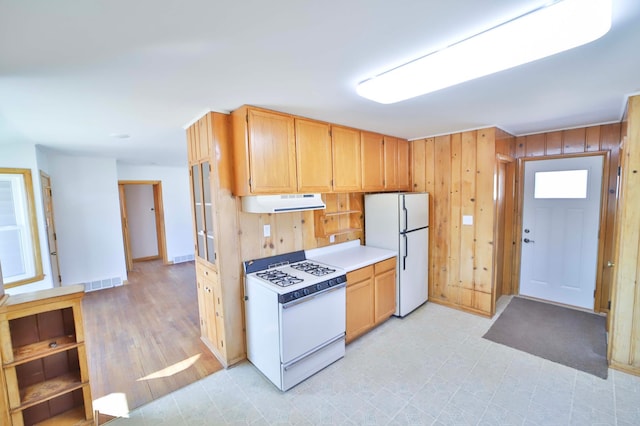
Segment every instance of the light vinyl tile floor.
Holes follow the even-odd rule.
[[[431,303],[427,303],[404,319],[393,318],[347,346],[345,357],[287,392],[281,393],[248,362],[220,371],[131,412],[128,417],[113,420],[108,426],[133,425],[220,425],[224,424],[287,425],[343,424],[352,425],[640,425],[640,378],[610,369],[607,381],[481,338],[495,319],[487,319]],[[510,298],[502,297],[498,304],[498,313],[503,310]]]

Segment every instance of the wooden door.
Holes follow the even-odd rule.
[[[131,248],[129,232],[128,227],[128,222],[126,204],[126,197],[123,183],[118,185],[119,191],[120,207],[123,238],[124,247],[126,264],[127,272],[133,271],[133,263],[131,253]]]
[[[409,140],[399,139],[398,140],[397,174],[398,175],[397,182],[398,190],[409,191],[411,190],[410,160]]]
[[[360,131],[348,128],[336,126],[332,126],[331,131],[332,142],[333,186],[333,191],[361,191],[361,148]]]
[[[48,243],[50,258],[53,288],[61,285],[61,276],[60,274],[57,244],[53,207],[51,184],[50,177],[44,173],[40,171],[41,178],[43,202]]]
[[[369,266],[349,273],[347,274],[346,305],[346,341],[349,342],[358,336],[370,329],[374,323],[374,303],[373,280],[373,266]]]
[[[196,275],[197,293],[199,317],[200,328],[202,337],[208,338],[207,319],[207,312],[206,310],[207,306],[205,302],[206,296],[204,274],[204,272],[200,266],[196,263]]]
[[[378,134],[366,132],[361,132],[361,145],[362,167],[362,189],[366,191],[377,191],[384,190],[384,151],[383,136]]]
[[[218,348],[218,332],[215,305],[215,281],[217,278],[215,274],[209,273],[211,274],[205,276],[203,280],[204,290],[204,302],[205,312],[204,319],[206,323],[207,338],[212,345]]]
[[[330,128],[329,124],[315,121],[295,118],[295,125],[296,148],[297,170],[297,188],[299,192],[330,192],[332,188],[332,161]]]
[[[296,192],[297,183],[294,120],[291,116],[261,110],[249,109],[247,115],[249,144],[250,186],[252,193],[287,193]]]
[[[396,311],[396,280],[395,259],[393,259],[393,267],[375,275],[374,288],[375,312],[375,324],[379,323],[389,318]]]
[[[384,186],[386,190],[396,190],[398,187],[398,139],[393,137],[384,136]]]

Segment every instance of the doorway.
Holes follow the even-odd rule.
[[[166,246],[161,181],[119,181],[119,190],[123,236],[126,263],[128,272],[133,271],[133,262],[162,259],[164,265],[168,264],[166,252]]]
[[[50,177],[42,171],[40,171],[44,212],[45,214],[45,223],[50,257],[51,271],[53,287],[59,287],[61,284],[61,277],[58,258],[57,241],[53,209],[53,203]]]
[[[595,309],[594,304],[598,258],[603,166],[603,155],[525,161],[524,180],[520,285],[520,294],[526,296],[591,310]]]

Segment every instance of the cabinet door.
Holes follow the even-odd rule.
[[[297,169],[297,189],[301,192],[331,192],[332,168],[332,163],[330,129],[329,124],[308,120],[295,118],[295,126]]]
[[[206,337],[214,346],[218,347],[218,337],[215,310],[215,281],[214,283],[215,278],[206,277],[204,280],[204,294],[205,314],[205,318],[207,333]]]
[[[197,127],[199,134],[198,160],[201,160],[210,158],[211,143],[212,141],[211,128],[209,124],[209,113],[203,117],[197,122]]]
[[[333,191],[361,191],[361,147],[360,132],[354,129],[347,128],[336,126],[332,126],[331,131],[333,159]]]
[[[253,109],[249,109],[247,113],[249,146],[250,184],[252,193],[289,193],[296,192],[296,164],[294,120],[291,116]]]
[[[410,165],[410,160],[409,141],[402,139],[398,139],[398,149],[397,172],[398,176],[397,183],[399,190],[409,191],[411,188]]]
[[[398,187],[398,139],[393,137],[384,136],[384,187],[388,190],[396,190]]]
[[[396,306],[396,282],[395,268],[375,275],[374,289],[375,311],[375,322],[376,324],[386,320],[395,312]]]
[[[197,294],[198,300],[199,318],[201,333],[202,337],[208,338],[207,321],[207,312],[206,310],[207,306],[205,302],[206,298],[205,284],[204,279],[204,274],[197,264],[196,266],[196,276]]]
[[[373,267],[369,266],[351,272],[347,274],[346,302],[346,341],[349,342],[360,335],[372,328],[374,324],[374,303],[373,280]]]
[[[361,145],[362,167],[362,189],[366,191],[375,191],[384,190],[384,151],[383,138],[381,135],[367,132],[361,132]]]
[[[203,259],[206,259],[206,243],[205,220],[205,213],[202,182],[202,171],[200,163],[196,163],[191,166],[190,174],[191,182],[193,208],[194,222],[194,231],[196,243],[195,252],[197,256]]]

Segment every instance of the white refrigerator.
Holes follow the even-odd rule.
[[[428,281],[429,193],[384,193],[365,195],[365,244],[369,246],[394,250],[398,252],[396,283],[396,310],[395,315],[401,317],[405,316],[428,300]]]

